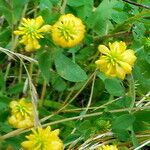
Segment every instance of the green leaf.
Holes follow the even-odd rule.
[[[134,148],[138,147],[140,145],[136,136],[133,130],[131,132],[131,139],[133,143]]]
[[[10,102],[10,98],[9,98],[0,93],[0,111],[1,113],[0,113],[0,121],[2,119],[2,116],[1,117],[2,113],[4,113],[4,110],[6,110],[7,109]],[[2,112],[1,111],[2,111]]]
[[[0,111],[4,111],[7,107],[7,104],[1,101],[0,102]]]
[[[5,84],[4,75],[0,70],[0,89],[2,92],[5,88]]]
[[[65,146],[67,146],[74,142],[76,140],[80,137],[80,134],[78,133],[79,134],[75,133],[73,134],[71,134],[67,135],[66,139],[64,141]]]
[[[41,71],[41,73],[43,77],[46,81],[47,82],[49,82],[50,78],[50,69],[52,62],[52,60],[50,54],[51,53],[45,52],[43,53],[39,56],[38,63],[39,61],[39,67]]]
[[[18,20],[19,22],[19,20],[21,17],[23,10],[25,6],[26,5],[27,5],[29,0],[22,0],[24,1],[18,0],[12,0],[12,13],[11,11],[12,16],[12,20],[13,22],[11,23],[15,24]]]
[[[16,24],[16,23],[21,17],[24,6],[28,3],[28,0],[21,1],[19,0],[12,0],[9,2],[1,0],[0,1],[0,13],[1,11],[10,25],[15,24]]]
[[[45,10],[46,9],[51,10],[52,6],[53,6],[51,0],[40,0],[40,2],[39,6],[41,10]]]
[[[141,111],[139,111],[135,113],[136,119],[138,121],[144,121],[150,123],[150,116],[149,118],[150,114],[150,109],[149,111],[143,110]]]
[[[10,94],[17,94],[23,91],[24,83],[19,83],[17,84],[16,84],[12,86],[10,86],[7,92]]]
[[[134,24],[132,32],[133,34],[134,39],[136,40],[140,40],[142,37],[143,39],[143,37],[145,33],[146,29],[144,25],[144,23],[140,23],[138,22]]]
[[[76,1],[72,0],[67,0],[67,5],[74,7],[79,7],[84,5],[84,0],[80,0]]]
[[[1,131],[3,131],[5,133],[11,132],[12,130],[10,125],[6,123],[2,122],[0,122]]]
[[[128,131],[126,130],[120,130],[116,129],[118,130],[113,130],[115,136],[117,136],[117,138],[121,141],[128,141],[130,139],[130,135]]]
[[[0,41],[0,45],[1,47],[5,47],[9,42],[11,36],[11,32],[10,28],[5,28],[7,29],[2,28],[0,31],[0,39],[4,39]]]
[[[122,115],[116,118],[112,123],[112,129],[115,130],[126,130],[130,128],[134,122],[135,121],[135,117],[133,115],[129,114],[125,114],[123,115]]]
[[[116,1],[104,0],[103,0],[93,13],[90,15],[87,21],[87,25],[90,29],[91,28],[100,36],[106,35],[110,28],[111,30],[112,26],[112,25],[110,21],[108,20],[111,18],[111,14],[113,10],[112,8],[113,8],[114,3],[116,3]],[[106,12],[107,9],[107,14]]]
[[[122,82],[117,79],[105,79],[104,83],[105,85],[106,90],[112,95],[115,96],[120,96],[124,94],[124,88],[121,83]]]
[[[72,10],[73,8],[74,10],[80,18],[84,19],[89,16],[92,12],[93,6],[93,0],[87,0],[89,1],[85,0],[77,0],[79,1],[72,0],[68,0],[67,3],[70,7],[71,5]]]
[[[65,81],[59,76],[60,75],[54,74],[51,82],[52,82],[52,84],[53,88],[57,90],[57,91],[61,91],[60,92],[65,90],[67,85],[66,85]]]
[[[114,133],[121,141],[125,141],[129,140],[130,136],[129,131],[132,131],[133,125],[133,124],[135,121],[135,116],[134,116],[131,114],[122,114],[124,115],[120,115],[120,116],[115,118],[115,120],[112,120],[112,130]]]
[[[59,75],[63,78],[69,81],[76,82],[81,82],[87,79],[87,76],[84,70],[81,69],[80,66],[75,63],[72,62],[69,58],[62,54],[58,54],[55,58],[55,63],[56,69]]]
[[[125,3],[122,1],[116,1],[118,2],[114,5],[112,14],[111,15],[111,19],[118,24],[120,24],[124,22],[124,21],[128,19],[128,13],[124,11],[124,7]]]
[[[0,0],[0,12],[2,12],[2,13],[5,17],[5,18],[11,26],[12,23],[12,17],[11,10],[6,7],[5,6]]]
[[[135,132],[140,132],[146,130],[150,130],[150,116],[149,118],[150,114],[150,110],[140,110],[142,111],[138,111],[134,113],[134,114],[136,118],[135,123],[134,121],[133,127]]]
[[[120,24],[124,22],[128,17],[127,12],[124,12],[114,11],[111,16],[111,17],[113,20],[114,21],[118,24]]]
[[[126,108],[130,107],[132,100],[132,98],[127,96],[126,96],[122,98],[118,101],[114,102],[115,104],[121,106],[121,108]],[[110,106],[111,106],[111,105],[110,104]]]
[[[149,65],[145,60],[141,60],[140,58],[136,64],[133,71],[134,78],[138,85],[139,83],[139,86],[137,86],[137,91],[143,94],[145,94],[150,91],[150,80],[149,76],[150,74],[150,70],[146,68],[149,68],[150,67],[150,63]],[[137,57],[139,58],[142,56]]]

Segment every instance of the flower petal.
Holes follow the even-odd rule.
[[[121,41],[119,43],[119,49],[121,53],[125,51],[127,46],[126,47],[126,43]]]
[[[110,77],[114,76],[115,72],[115,68],[112,64],[108,64],[107,67],[107,71],[104,73],[108,76],[112,76]]]
[[[25,50],[28,52],[30,52],[34,50],[33,45],[32,43],[27,43],[29,44],[25,45]]]
[[[21,147],[22,146],[25,148],[31,148],[33,144],[33,142],[31,141],[25,141],[21,143]]]
[[[131,65],[133,65],[136,59],[136,57],[133,50],[129,49],[127,50],[123,53],[121,57],[123,58],[121,59]]]
[[[37,39],[33,40],[33,47],[34,49],[38,49],[42,46],[40,46],[38,41],[36,40]]]
[[[26,32],[17,30],[13,32],[15,35],[22,35]]]
[[[131,65],[128,64],[128,63],[120,61],[119,63],[122,68],[124,69],[127,74],[131,73],[132,69]]]
[[[37,27],[38,29],[44,22],[44,21],[42,17],[43,16],[38,16],[40,17],[35,18],[35,24]]]
[[[45,25],[41,27],[38,31],[39,33],[42,32],[50,32],[52,27],[51,25]]]
[[[98,48],[99,51],[103,54],[109,55],[110,51],[105,45],[99,45]]]
[[[109,43],[109,47],[112,52],[118,52],[119,48],[119,42],[115,41],[117,42],[111,43]]]
[[[123,80],[125,78],[125,74],[126,74],[123,68],[122,68],[118,65],[116,65],[116,76]]]

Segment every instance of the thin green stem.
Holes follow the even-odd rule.
[[[65,12],[65,9],[67,4],[67,0],[62,0],[61,13],[62,14],[66,13]]]
[[[137,3],[133,1],[129,0],[121,0],[132,5],[143,8],[148,9],[150,10],[150,6],[145,5]]]
[[[11,63],[10,62],[7,66],[6,71],[4,77],[5,82],[6,81],[9,73],[9,71],[11,67]]]
[[[47,123],[42,125],[42,127],[44,127],[56,124],[63,123],[69,121],[75,120],[83,118],[93,117],[94,116],[98,116],[102,114],[103,114],[103,110],[102,112],[98,112],[84,115],[80,116],[70,117],[72,118],[67,118],[60,120],[55,121],[53,122]],[[123,108],[125,109],[112,110],[108,112],[112,113],[116,113],[121,112],[128,111],[128,108]],[[150,105],[149,107],[144,107],[141,109],[150,109]],[[138,108],[135,107],[130,110],[135,110]]]
[[[44,103],[44,98],[46,93],[47,83],[48,82],[44,81],[41,94],[40,98],[41,102],[40,101],[41,107]]]
[[[132,73],[129,77],[129,95],[131,96],[132,100],[129,108],[131,112],[132,107],[133,108],[134,107],[136,98],[135,85],[134,79]]]
[[[124,26],[128,24],[130,24],[136,21],[137,20],[138,20],[146,15],[150,14],[149,13],[149,11],[147,10],[145,10],[131,17],[126,20],[124,20],[126,21],[121,24],[117,25],[114,31],[115,33],[118,29],[122,29],[122,26]]]
[[[97,72],[96,71],[93,77],[93,80],[91,90],[90,97],[86,108],[85,112],[87,112],[91,104],[94,90],[95,81]]]
[[[48,123],[42,125],[42,127],[47,127],[45,126],[53,125],[66,122],[69,121],[76,120],[82,118],[87,118],[95,116],[99,116],[99,115],[103,114],[103,110],[102,112],[93,113],[84,115],[85,116],[77,116],[63,119],[55,121]],[[24,129],[26,130],[22,129],[19,129],[15,130],[6,134],[2,136],[0,136],[0,140],[4,140],[8,138],[16,136],[22,133],[24,133],[30,131],[30,129]],[[112,113],[116,113],[121,112],[128,111],[128,108],[123,108],[125,109],[112,110],[108,112]],[[140,109],[145,110],[150,109],[150,106],[146,106],[148,107],[143,107]],[[136,110],[140,108],[133,107],[135,108],[132,108],[132,110]]]
[[[21,61],[20,63],[19,71],[19,75],[18,79],[19,83],[21,83],[22,77],[22,71],[23,69]]]
[[[88,79],[79,91],[72,97],[68,103],[64,103],[64,107],[63,105],[61,109],[60,107],[60,109],[49,116],[45,117],[41,120],[43,122],[47,120],[53,116],[57,114],[63,110],[73,101],[74,101],[75,98],[79,95],[89,82],[89,80],[90,82],[93,77],[95,73],[95,71]]]

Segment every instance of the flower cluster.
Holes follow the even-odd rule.
[[[117,146],[115,145],[103,145],[99,147],[98,146],[97,150],[118,150]]]
[[[23,98],[18,101],[12,101],[10,104],[11,111],[11,115],[8,119],[9,125],[10,123],[13,127],[18,128],[27,128],[33,126],[34,117],[33,112],[33,108],[32,103],[26,102],[24,98]]]
[[[113,43],[109,43],[109,48],[108,48],[104,45],[99,45],[99,47],[98,48],[101,54],[100,59],[95,62],[97,66],[100,70],[101,71],[107,76],[113,77],[117,77],[123,79],[124,79],[126,74],[130,74],[132,70],[132,68],[136,59],[136,57],[133,50],[129,49],[126,49],[127,46],[126,46],[125,42],[117,42],[117,41]]]
[[[38,128],[36,129],[38,130],[32,129],[32,131],[33,133],[25,137],[28,139],[28,140],[21,143],[21,144],[24,149],[25,150],[63,150],[64,148],[63,144],[59,137],[58,138],[59,133],[59,129],[57,129],[53,131],[51,131],[51,129],[48,125],[48,127],[44,129],[40,127]]]
[[[65,14],[67,15],[62,15],[59,19],[52,27],[52,38],[54,42],[58,45],[60,45],[60,46],[65,48],[66,47],[72,47],[76,45],[81,42],[84,37],[85,29],[85,27],[80,19],[71,14]]]
[[[72,47],[80,43],[84,37],[85,29],[85,27],[80,19],[71,14],[65,14],[67,15],[62,15],[59,19],[53,26],[49,25],[43,25],[44,23],[44,21],[42,17],[40,16],[34,19],[32,19],[26,18],[28,19],[23,18],[21,24],[18,28],[18,30],[14,31],[14,34],[21,36],[22,36],[20,42],[21,43],[25,45],[25,50],[28,51],[32,51],[40,48],[39,39],[44,38],[42,33],[46,33],[51,31],[53,41],[58,45],[62,47]]]
[[[22,36],[20,42],[21,43],[25,45],[25,50],[27,51],[31,51],[37,49],[41,48],[40,47],[39,41],[38,40],[45,37],[43,37],[43,33],[48,32],[50,32],[51,28],[51,26],[49,25],[43,25],[44,23],[44,21],[42,17],[40,16],[34,19],[29,19],[29,18],[27,19],[23,18],[21,22],[21,26],[18,27],[18,30],[14,31],[14,34],[21,36]]]

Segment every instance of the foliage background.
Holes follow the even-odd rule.
[[[149,106],[150,84],[150,54],[149,21],[150,13],[149,9],[133,5],[120,0],[42,0],[0,0],[0,134],[1,136],[0,149],[20,149],[20,143],[25,139],[25,135],[30,131],[23,132],[15,129],[8,124],[7,119],[10,114],[9,105],[10,101],[25,97],[30,100],[32,95],[36,96],[36,92],[30,90],[30,84],[33,83],[37,92],[38,98],[38,103],[39,119],[49,116],[48,119],[43,119],[41,124],[46,126],[50,124],[54,128],[61,128],[61,137],[67,149],[76,149],[83,148],[88,143],[90,143],[89,147],[101,143],[114,143],[118,145],[120,149],[124,149],[136,147],[150,139],[150,120],[149,116],[150,112]],[[43,46],[37,51],[30,53],[25,52],[23,46],[18,43],[18,38],[13,33],[19,24],[22,17],[31,18],[41,15],[44,19],[46,24],[54,24],[63,12],[73,14],[81,19],[86,26],[86,34],[83,42],[75,47],[68,49],[62,49],[54,44],[49,34],[39,42]],[[130,48],[135,50],[137,60],[132,75],[127,76],[124,82],[118,79],[108,78],[100,72],[96,70],[95,61],[99,56],[97,49],[99,44],[107,44],[114,41],[125,41]],[[136,0],[135,2],[146,6],[150,6],[149,0]],[[102,134],[105,136],[96,140],[91,138]],[[28,77],[25,67],[28,69],[29,75]],[[106,135],[111,132],[114,135]],[[30,77],[32,82],[29,82]]]

